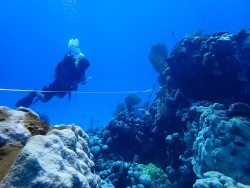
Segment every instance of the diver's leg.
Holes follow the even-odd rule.
[[[22,98],[18,101],[17,102],[15,105],[17,108],[21,106],[29,108],[33,102],[33,101],[36,96],[36,92],[34,91],[35,92],[31,92],[26,96]]]
[[[36,95],[39,100],[44,103],[48,102],[48,101],[52,99],[50,98],[53,98],[56,94],[57,93],[53,92],[55,90],[53,84],[54,83],[50,84],[49,83],[49,87],[44,86],[43,89],[43,91],[41,92],[37,92]]]
[[[62,82],[58,79],[56,79],[52,82],[54,83],[49,84],[48,88],[47,86],[43,87],[43,91],[38,93],[37,92],[37,96],[41,102],[45,102],[44,103],[49,101],[50,100],[55,96],[59,95],[59,96],[63,95],[63,92],[59,92],[63,90]]]

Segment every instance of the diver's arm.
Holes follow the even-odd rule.
[[[89,78],[84,77],[86,78],[81,82],[81,85],[85,85],[86,84],[88,80],[92,79],[92,77],[87,77]]]

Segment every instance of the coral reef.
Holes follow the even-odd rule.
[[[128,96],[125,101],[126,106],[119,106],[107,126],[89,129],[88,135],[75,125],[56,127],[52,128],[44,122],[39,120],[38,115],[28,109],[20,109],[16,112],[1,106],[0,113],[0,152],[9,156],[14,165],[8,170],[8,174],[0,174],[4,178],[0,186],[27,187],[38,186],[51,187],[95,187],[144,188],[169,188],[192,187],[196,188],[225,187],[245,188],[250,186],[250,96],[250,65],[250,32],[242,28],[237,34],[230,34],[226,32],[218,32],[211,35],[196,34],[187,36],[175,45],[168,58],[166,47],[160,44],[152,47],[149,57],[159,76],[158,80],[162,87],[151,106],[144,109],[137,109],[141,114],[135,112],[135,106],[141,101],[135,96]],[[15,147],[11,153],[9,147]]]
[[[250,69],[248,64],[250,56],[249,54],[250,50],[249,46],[245,46],[244,43],[249,40],[250,33],[243,29],[238,34],[234,35],[224,32],[218,32],[211,35],[199,36],[189,36],[181,40],[172,51],[169,58],[166,60],[169,67],[169,74],[168,87],[172,89],[179,89],[182,94],[186,97],[196,100],[208,100],[212,102],[217,102],[225,104],[228,104],[236,102],[242,102],[249,103],[249,73]]]
[[[42,135],[46,134],[50,129],[50,125],[43,121],[39,119],[39,116],[34,112],[29,109],[22,107],[18,108],[16,111],[6,107],[0,106],[0,125],[1,123],[0,130],[0,146],[4,145],[5,144],[9,145],[20,146],[24,145],[27,141],[30,136],[40,134]]]
[[[0,110],[1,119],[0,134],[1,143],[0,148],[0,159],[1,171],[0,169],[1,180],[0,187],[68,187],[112,187],[104,181],[101,181],[100,177],[94,173],[94,166],[93,157],[88,146],[89,136],[79,127],[74,125],[55,127],[53,128],[38,118],[40,117],[28,108],[20,108],[17,110],[13,110],[6,107],[1,107]]]
[[[100,179],[97,175],[93,174],[91,170],[94,165],[93,161],[91,160],[92,156],[87,146],[87,142],[84,138],[86,136],[82,130],[78,127],[72,125],[67,128],[62,130],[57,130],[55,129],[51,131],[46,135],[39,135],[31,137],[20,153],[16,161],[15,165],[11,168],[9,172],[2,182],[2,186],[7,187],[83,187],[98,187]]]
[[[203,174],[208,171],[218,171],[242,183],[250,184],[250,159],[248,154],[250,153],[250,123],[247,117],[243,116],[244,115],[227,117],[228,110],[224,107],[226,106],[216,103],[209,106],[192,106],[184,117],[187,119],[192,119],[192,123],[190,126],[189,131],[184,134],[185,141],[190,142],[190,137],[195,139],[190,149],[192,152],[190,159],[193,165],[193,169],[198,177],[203,177]]]
[[[116,107],[113,113],[111,114],[114,116],[118,115],[118,114],[126,109],[124,104],[122,103],[118,103],[116,106]]]
[[[194,182],[198,178],[206,178],[209,171],[215,171],[229,177],[239,185],[249,184],[250,171],[249,144],[250,137],[249,132],[250,103],[249,99],[250,89],[249,76],[250,68],[249,64],[250,56],[250,48],[249,43],[250,33],[243,29],[236,34],[230,34],[226,32],[218,32],[211,35],[190,35],[178,42],[171,52],[169,57],[162,58],[160,62],[162,66],[158,66],[159,82],[163,86],[158,93],[154,102],[149,109],[145,109],[144,116],[140,117],[126,109],[116,115],[107,126],[90,133],[90,147],[95,151],[96,171],[105,179],[119,187],[135,186],[140,187],[139,182],[145,187],[150,186],[145,182],[149,182],[150,176],[146,175],[137,180],[129,169],[131,164],[136,166],[154,164],[167,175],[166,187],[194,187],[203,187]],[[124,165],[121,171],[113,171],[115,164],[120,160]],[[133,179],[126,182],[126,177],[130,174]],[[219,188],[224,183],[217,180]],[[159,48],[152,47],[152,53]],[[211,184],[204,185],[205,188],[213,185]],[[151,181],[151,186],[158,186]]]
[[[159,188],[157,187],[166,188],[170,188],[171,184],[168,180],[168,178],[166,174],[159,168],[152,164],[146,165],[139,164],[135,162],[130,163],[119,160],[105,160],[100,158],[97,162],[96,164],[96,168],[98,171],[101,178],[108,182],[112,183],[115,187],[126,187],[153,188]]]
[[[143,163],[148,163],[153,162],[156,164],[165,162],[164,157],[165,157],[164,150],[165,142],[164,138],[159,137],[154,131],[154,127],[147,124],[148,119],[141,119],[137,117],[132,113],[126,110],[118,115],[110,121],[108,125],[102,129],[97,130],[94,136],[90,138],[90,148],[99,152],[94,156],[99,156],[100,153],[102,157],[104,156],[115,155],[120,156],[126,161],[133,161],[136,157],[136,162]],[[153,149],[157,146],[158,150]],[[100,149],[96,148],[102,148]]]
[[[167,67],[166,63],[165,63],[168,56],[168,52],[166,46],[163,44],[156,44],[152,46],[149,56],[149,59],[155,70],[159,73],[163,73],[164,71]]]
[[[209,171],[204,174],[204,177],[205,178],[196,180],[196,183],[194,184],[194,188],[247,188],[250,187],[241,183],[237,182],[231,178],[224,175],[215,171]]]
[[[45,122],[39,119],[38,115],[34,112],[29,109],[21,107],[16,110],[11,109],[6,107],[0,106],[0,167],[1,165],[0,172],[0,181],[5,176],[11,166],[15,161],[18,155],[22,148],[26,143],[28,139],[34,135],[44,135],[49,131],[51,127]]]
[[[160,85],[164,86],[166,83],[166,78],[165,78],[168,71],[168,66],[166,63],[167,58],[168,56],[168,52],[166,47],[165,44],[158,43],[158,44],[153,45],[150,52],[148,57],[149,57],[150,62],[154,68],[159,74],[158,81]]]
[[[128,110],[128,111],[132,111],[134,110],[136,105],[138,105],[141,101],[141,99],[138,95],[134,94],[129,94],[124,100],[126,107]]]

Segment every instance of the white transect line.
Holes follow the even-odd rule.
[[[121,94],[138,93],[144,93],[151,92],[154,90],[152,89],[146,90],[142,90],[126,91],[88,91],[84,92],[78,91],[49,91],[35,90],[19,89],[4,88],[0,88],[0,91],[18,92],[41,92],[45,93],[62,92],[71,92],[79,94]]]

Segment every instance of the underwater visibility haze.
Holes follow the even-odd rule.
[[[104,0],[0,0],[0,66],[0,187],[47,187],[158,188],[209,188],[231,187],[244,188],[250,187],[250,25],[250,0]],[[70,95],[59,91],[69,91]]]
[[[196,1],[192,0],[166,1],[161,0],[157,1],[110,1],[53,0],[40,0],[36,1],[26,0],[21,1],[15,0],[9,1],[3,0],[0,7],[1,39],[1,73],[0,82],[2,88],[26,89],[30,90],[39,89],[53,81],[54,69],[68,51],[67,44],[69,40],[77,38],[80,42],[79,46],[84,55],[90,62],[90,66],[86,73],[86,77],[92,77],[85,86],[80,86],[78,91],[95,91],[99,92],[120,91],[138,91],[151,89],[158,75],[149,63],[148,56],[151,46],[156,43],[164,43],[170,52],[176,42],[172,34],[179,40],[186,35],[202,30],[206,33],[224,30],[234,33],[240,29],[249,26],[248,0],[233,1]],[[51,124],[69,123],[73,122],[83,127],[89,124],[88,120],[92,117],[103,125],[110,119],[117,103],[123,102],[127,94],[72,94],[72,98],[69,102],[66,96],[63,100],[55,98],[44,104],[39,102],[33,105],[32,109],[48,116]],[[1,104],[13,107],[16,101],[28,93],[8,92],[0,91]],[[150,93],[139,93],[143,99],[142,104]]]

